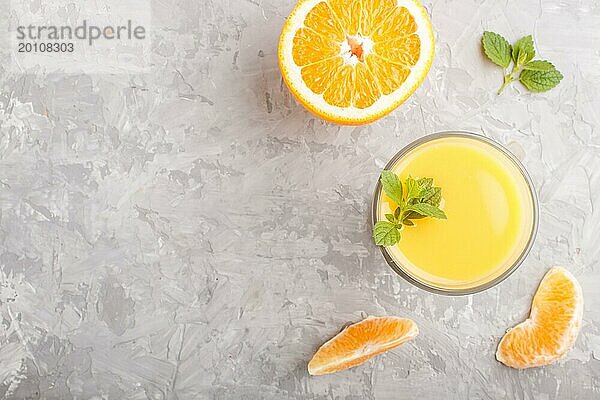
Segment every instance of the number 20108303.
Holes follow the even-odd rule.
[[[69,52],[69,53],[74,51],[74,43],[44,42],[19,42],[18,45],[18,53],[43,52],[49,53],[56,52]]]

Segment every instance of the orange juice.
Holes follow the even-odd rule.
[[[469,293],[485,288],[509,273],[518,263],[530,245],[536,226],[536,204],[529,180],[518,163],[497,145],[476,135],[468,134],[440,134],[425,139],[400,156],[388,169],[396,173],[403,182],[409,176],[434,178],[434,184],[442,188],[443,201],[441,205],[447,216],[447,220],[429,218],[414,220],[415,226],[402,228],[402,238],[397,245],[385,248],[388,257],[402,273],[420,285],[443,292]],[[393,213],[397,205],[383,191],[379,191],[375,217],[377,221],[385,220],[385,213]]]

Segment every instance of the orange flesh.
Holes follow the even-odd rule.
[[[579,284],[571,277],[563,273],[561,268],[553,268],[546,275],[540,285],[534,297],[529,319],[509,330],[500,342],[497,352],[497,358],[506,365],[518,369],[547,365],[562,357],[573,345],[581,326],[582,310],[583,301]]]
[[[409,76],[411,68],[419,59],[421,45],[414,18],[405,7],[398,7],[395,0],[329,0],[319,2],[306,16],[303,27],[295,33],[293,48],[293,57],[295,64],[301,68],[302,78],[310,90],[317,94],[322,94],[325,101],[331,105],[345,108],[351,106],[361,109],[371,106],[380,98],[397,90]],[[368,41],[371,45],[368,51],[364,43]],[[345,55],[343,48],[350,48]]]
[[[311,375],[320,375],[339,371],[356,366],[381,353],[392,349],[412,339],[418,335],[418,328],[412,320],[393,317],[370,317],[362,321],[349,326],[333,338],[320,347],[309,363],[308,370]]]

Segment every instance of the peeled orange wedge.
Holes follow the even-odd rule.
[[[300,0],[285,23],[279,45],[279,62],[284,80],[295,97],[308,109],[323,119],[336,123],[354,125],[368,123],[391,112],[410,96],[423,81],[430,68],[434,51],[434,42],[431,24],[425,10],[417,0]]]
[[[497,360],[510,367],[521,369],[547,365],[561,358],[574,344],[581,327],[583,308],[583,300],[581,287],[574,277],[566,270],[560,267],[554,267],[544,277],[534,297],[529,318],[508,331],[499,343],[496,355]]]
[[[394,348],[412,339],[418,335],[418,327],[412,320],[387,316],[389,317],[370,317],[358,323],[348,326],[344,330],[320,347],[309,363],[308,370],[311,375],[321,375],[336,372],[356,366],[381,353]]]

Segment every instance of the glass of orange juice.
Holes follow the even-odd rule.
[[[402,227],[400,242],[396,245],[381,248],[386,261],[399,274],[415,285],[433,292],[451,295],[471,294],[490,288],[508,277],[522,262],[531,248],[537,231],[538,219],[538,203],[531,179],[519,161],[506,148],[483,136],[466,132],[441,132],[424,137],[408,145],[393,157],[385,168],[397,174],[403,182],[409,175],[415,178],[433,178],[435,186],[441,187],[443,200],[440,206],[447,215],[447,219],[426,218],[414,220],[415,225]],[[394,212],[396,205],[384,192],[378,180],[373,203],[372,214],[373,223],[385,220],[385,215]]]

